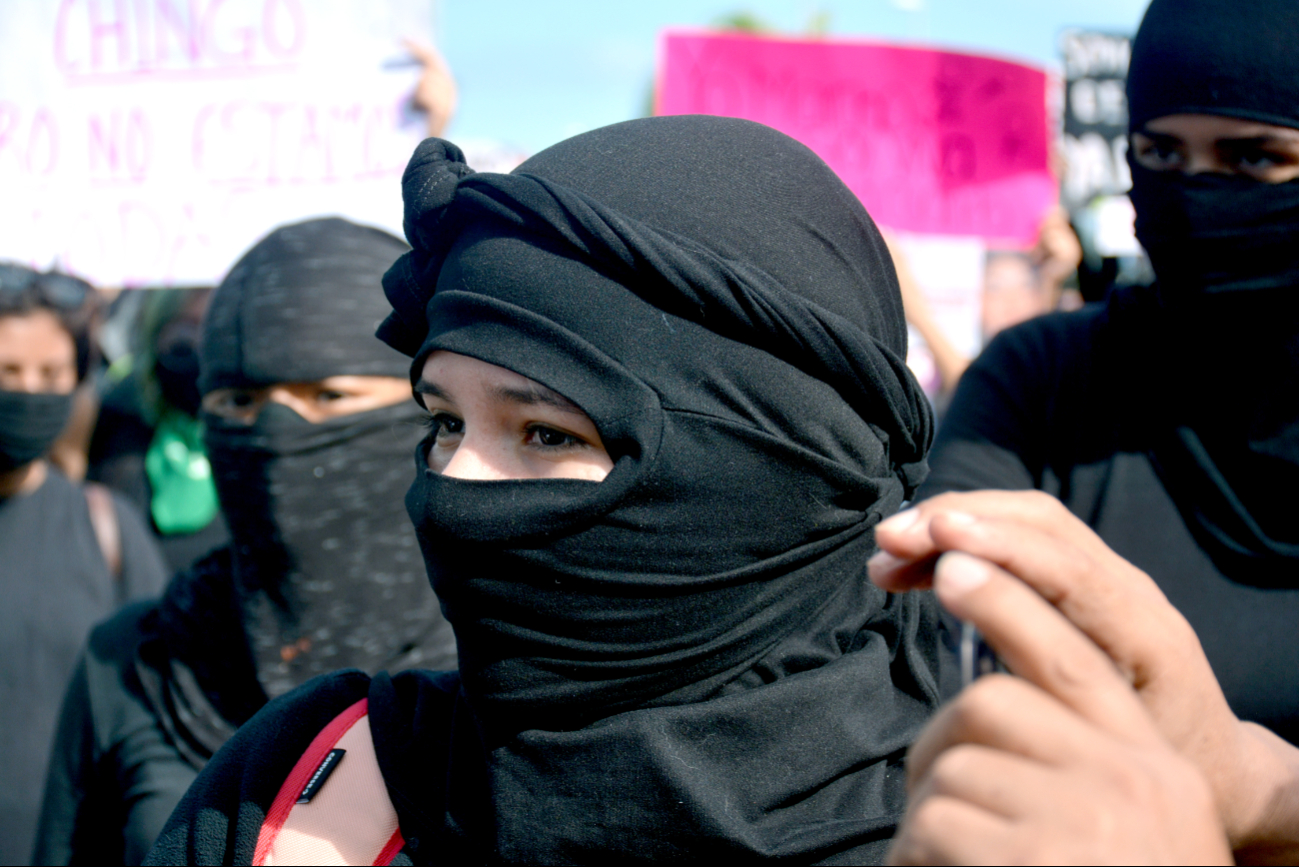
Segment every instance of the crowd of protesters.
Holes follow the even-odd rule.
[[[415,97],[430,125],[403,178],[406,240],[334,217],[278,227],[245,253],[216,287],[125,292],[113,302],[75,276],[0,263],[0,588],[8,597],[0,643],[0,859],[5,863],[384,863],[767,859],[804,863],[1294,863],[1299,852],[1299,527],[1285,493],[1299,466],[1299,8],[1285,1],[1152,0],[1134,43],[1128,84],[1135,229],[1158,278],[1076,310],[1069,277],[1083,254],[1062,210],[1047,214],[1033,251],[989,255],[982,297],[985,350],[969,359],[944,340],[900,251],[829,168],[805,146],[758,123],[706,116],[643,118],[578,135],[535,155],[510,174],[476,173],[441,132],[455,106],[455,86],[437,53],[410,45],[427,69]],[[906,365],[908,324],[926,339],[941,375],[940,416]]]

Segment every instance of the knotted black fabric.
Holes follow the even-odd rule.
[[[1151,171],[1131,157],[1137,235],[1152,259],[1160,284],[1149,300],[1118,314],[1134,319],[1127,328],[1133,339],[1150,345],[1151,363],[1133,369],[1164,371],[1158,387],[1160,442],[1152,454],[1166,486],[1198,541],[1224,573],[1242,582],[1267,586],[1295,586],[1295,558],[1299,556],[1299,530],[1282,493],[1299,481],[1299,203],[1299,181],[1270,184],[1239,176]],[[1160,117],[1181,114],[1209,114],[1299,128],[1299,4],[1278,0],[1240,6],[1223,0],[1154,0],[1134,43],[1128,86],[1133,131]]]
[[[399,405],[312,424],[281,403],[267,402],[250,426],[205,413],[207,451],[230,532],[241,615],[260,684],[273,697],[323,672],[350,667],[373,671],[421,666],[454,667],[454,640],[424,579],[413,535],[405,524],[401,506],[410,450],[423,434],[417,407]],[[248,252],[216,291],[205,321],[201,363],[204,388],[256,388],[273,383],[313,381],[341,375],[406,376],[407,361],[374,339],[371,331],[385,309],[378,277],[407,247],[391,235],[336,219],[325,218],[278,229]]]
[[[453,145],[430,139],[416,152],[404,179],[408,235],[416,246],[384,279],[394,311],[379,334],[414,358],[415,379],[430,351],[451,351],[508,368],[563,394],[590,415],[615,465],[605,480],[466,481],[436,475],[416,449],[417,477],[406,499],[434,585],[457,635],[464,692],[487,750],[487,816],[470,800],[450,808],[450,823],[504,860],[573,861],[611,853],[637,858],[721,855],[877,859],[904,805],[900,763],[905,747],[940,701],[937,615],[929,596],[886,597],[865,576],[876,522],[896,510],[922,476],[931,430],[928,404],[904,365],[905,327],[895,274],[882,240],[860,203],[811,151],[765,126],[724,118],[678,117],[633,121],[578,136],[533,157],[510,176],[470,174]]]
[[[0,391],[0,473],[11,471],[24,466],[46,454],[66,425],[72,408],[72,395]]]

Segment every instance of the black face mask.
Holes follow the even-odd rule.
[[[412,530],[402,511],[402,494],[409,481],[409,452],[423,432],[418,407],[405,403],[313,425],[280,403],[267,404],[252,426],[241,426],[205,413],[207,448],[220,498],[234,541],[235,568],[245,609],[245,624],[263,687],[272,698],[318,674],[349,666],[374,671],[419,665],[445,665],[452,648],[430,646],[429,635],[441,624],[436,599],[429,591]]]
[[[1299,286],[1299,181],[1271,184],[1242,177],[1207,174],[1189,176],[1179,172],[1152,171],[1132,162],[1133,188],[1130,194],[1137,214],[1136,235],[1149,254],[1168,302],[1192,293],[1214,293]]]
[[[1153,452],[1156,467],[1200,545],[1232,580],[1263,586],[1288,586],[1299,547],[1290,508],[1278,494],[1299,484],[1299,410],[1295,396],[1299,381],[1299,181],[1271,184],[1241,177],[1151,171],[1133,163],[1133,197],[1138,238],[1148,251],[1159,279],[1157,290],[1158,325],[1150,323],[1143,338],[1155,349],[1154,363],[1167,370],[1156,398],[1165,431]]]
[[[197,416],[202,401],[198,385],[199,369],[196,334],[193,338],[173,341],[157,354],[154,369],[164,400],[170,405],[191,416]]]
[[[0,391],[0,472],[8,472],[24,466],[45,455],[66,425],[72,408],[72,395]]]

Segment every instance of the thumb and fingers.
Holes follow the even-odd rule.
[[[1208,785],[1195,768],[1170,748],[1127,680],[1101,649],[1036,592],[994,563],[962,553],[947,553],[936,563],[934,589],[940,600],[954,615],[977,624],[1017,677],[994,675],[980,679],[937,714],[913,745],[907,759],[909,810],[889,858],[895,863],[993,863],[1008,859],[1130,858],[1149,863],[1190,859],[1225,862],[1229,857]]]
[[[1179,670],[1199,662],[1202,676],[1212,678],[1194,632],[1148,576],[1107,549],[1098,553],[1083,535],[1066,526],[1056,533],[1052,527],[998,516],[981,517],[958,511],[936,510],[926,518],[924,530],[936,551],[959,551],[987,560],[1023,581],[1108,654],[1139,690],[1173,667]],[[928,556],[922,566],[909,562],[885,571],[873,563],[872,575],[889,590],[914,576],[919,569],[934,569]]]
[[[1134,743],[1162,743],[1161,737],[1137,695],[1108,656],[1040,595],[999,566],[967,554],[955,552],[944,555],[936,567],[935,593],[953,615],[976,625],[1012,672],[1028,683],[1011,678],[989,678],[979,682],[965,700],[948,707],[915,745],[909,763],[918,762],[922,773],[930,751],[928,743],[941,744],[951,739],[943,728],[975,725],[982,716],[969,717],[970,712],[982,709],[990,691],[1009,691],[1015,700],[1029,702],[1022,691],[1033,685],[1060,703],[1062,713],[1070,712],[1121,739]],[[997,747],[1029,755],[1036,745],[1077,730],[1058,718],[1045,725],[1040,721],[1002,719],[994,714],[1000,726],[1014,726],[1006,741],[996,741]],[[995,700],[986,710],[995,710]]]
[[[932,580],[940,600],[955,615],[976,625],[1013,671],[1106,729],[1112,707],[1136,702],[1148,712],[1158,733],[1198,766],[1209,779],[1233,839],[1250,835],[1261,796],[1250,780],[1255,763],[1244,760],[1251,746],[1225,699],[1194,632],[1150,578],[1113,552],[1079,521],[1045,495],[981,494],[940,497],[897,517],[904,519],[882,533],[881,549],[899,551],[912,558],[871,562],[872,578],[888,590]],[[981,576],[980,593],[961,592],[973,576]]]
[[[927,563],[932,567],[933,561],[943,550],[929,532],[935,518],[949,514],[962,514],[983,520],[1000,520],[1035,529],[1062,543],[1069,544],[1107,565],[1125,564],[1090,528],[1074,516],[1054,497],[1039,491],[978,491],[944,494],[925,501],[882,522],[876,528],[876,540],[881,551],[872,567],[872,576],[886,589],[902,591],[928,579],[924,569],[898,572],[899,567],[912,567]]]

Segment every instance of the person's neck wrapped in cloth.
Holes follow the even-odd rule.
[[[421,145],[405,174],[406,232],[414,247],[384,278],[393,311],[379,337],[411,357],[416,390],[430,353],[456,353],[513,371],[564,396],[593,420],[613,467],[601,481],[545,478],[481,481],[434,472],[422,444],[407,502],[435,589],[457,634],[464,691],[487,750],[494,858],[551,862],[619,852],[638,859],[737,853],[858,861],[879,858],[903,806],[901,754],[940,699],[938,616],[929,597],[890,597],[870,585],[864,565],[874,549],[872,526],[898,509],[923,478],[932,425],[928,401],[905,367],[906,331],[895,273],[880,234],[857,199],[809,149],[766,127],[729,118],[675,117],[628,122],[578,136],[535,156],[510,175],[475,175],[454,146],[435,138]]]

